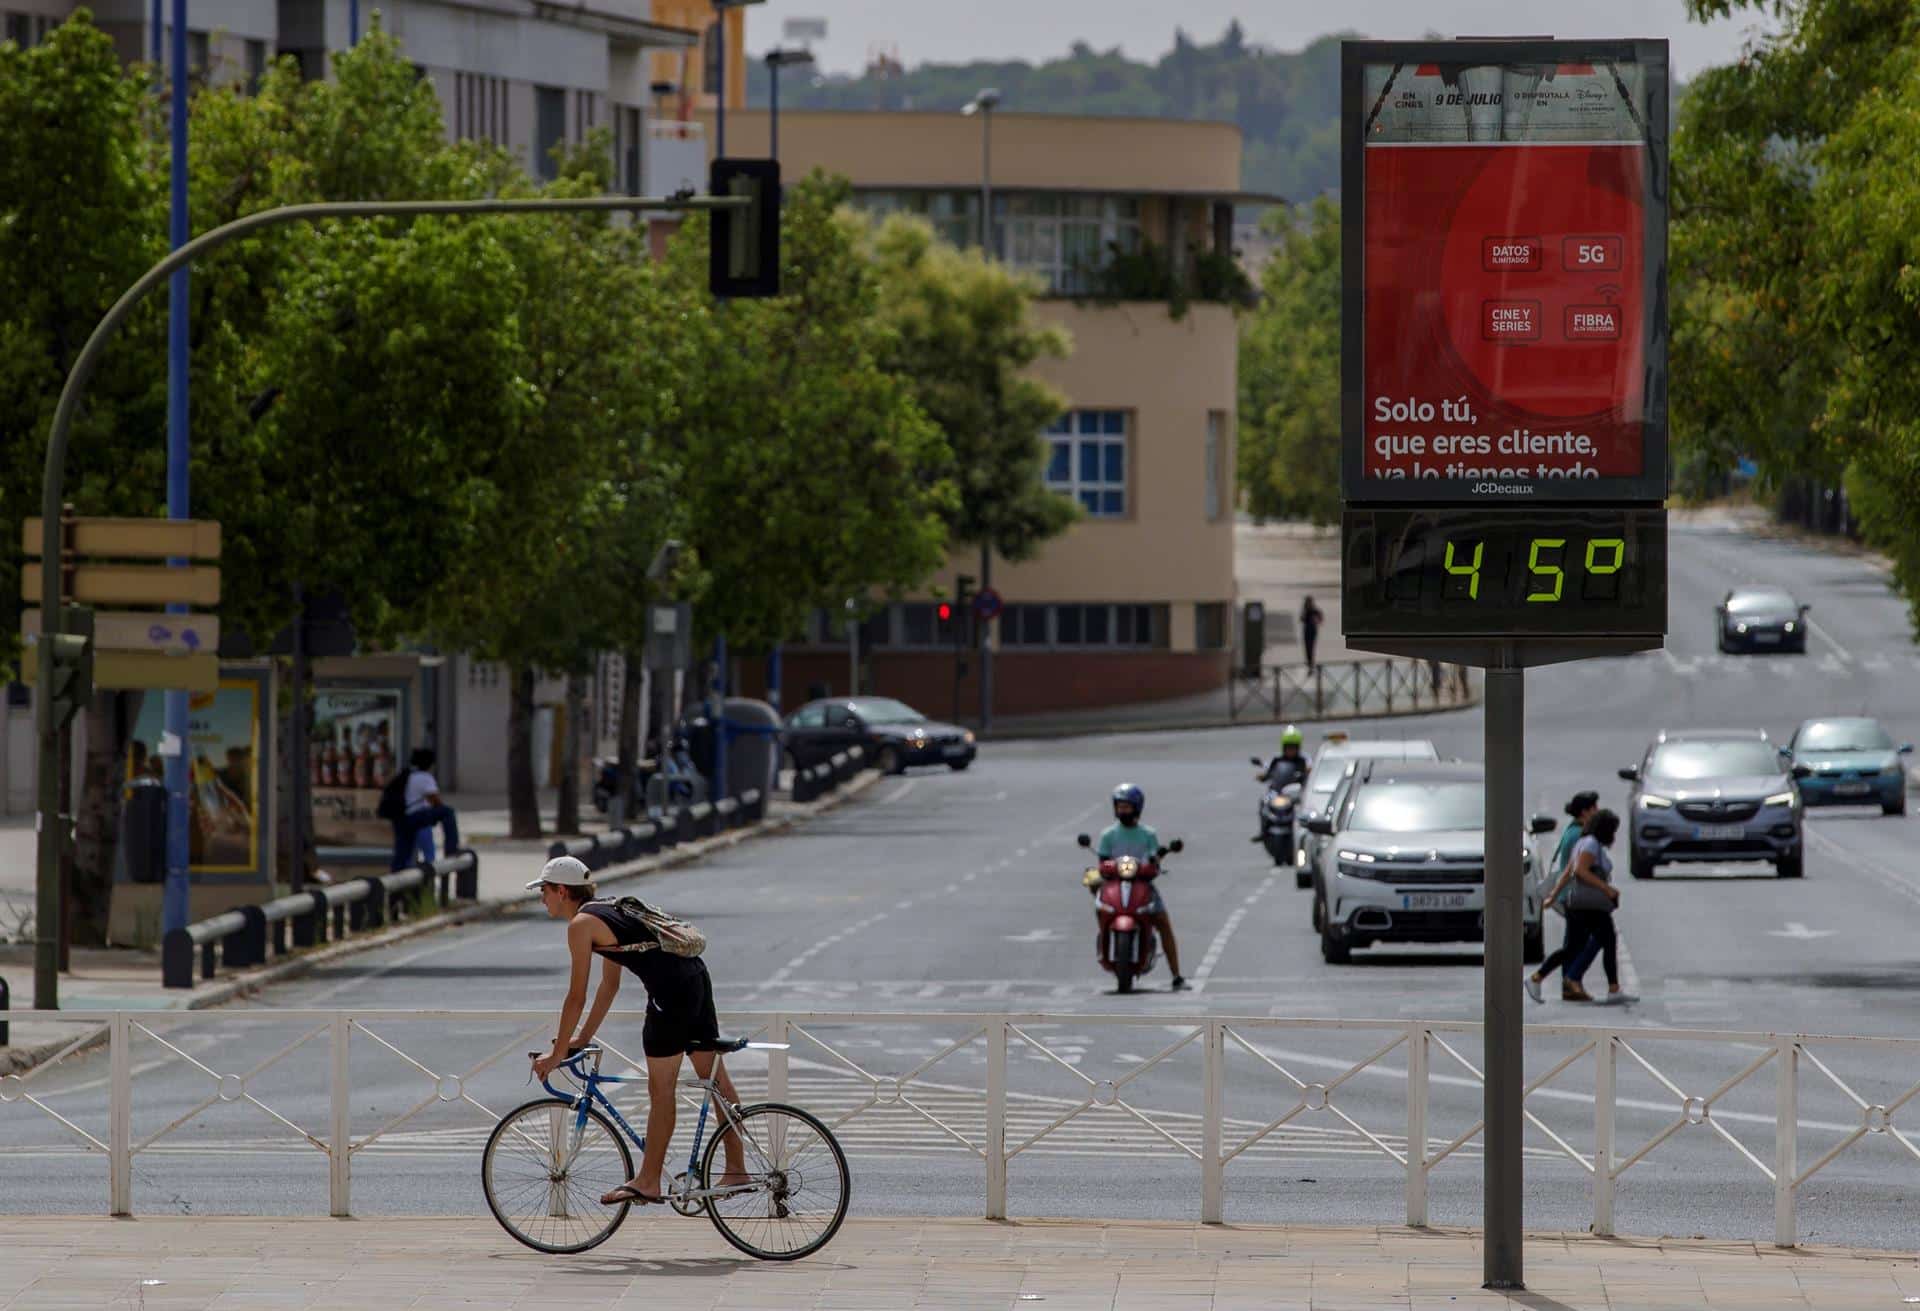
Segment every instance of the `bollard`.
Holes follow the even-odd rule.
[[[468,858],[457,874],[455,887],[456,897],[469,901],[478,899],[478,882],[479,860],[477,853],[469,849],[465,849],[460,853]]]
[[[5,978],[0,976],[0,1015],[10,1010],[10,988]],[[9,1042],[9,1022],[0,1018],[0,1047],[8,1046]]]

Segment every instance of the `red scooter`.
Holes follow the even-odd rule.
[[[1142,913],[1153,899],[1152,881],[1159,875],[1165,855],[1182,851],[1183,842],[1179,838],[1160,848],[1155,857],[1144,861],[1130,855],[1102,860],[1084,873],[1083,882],[1094,896],[1099,932],[1100,965],[1115,975],[1118,993],[1131,993],[1135,979],[1150,971],[1157,957],[1157,933]],[[1091,837],[1081,833],[1077,843],[1084,848],[1092,848]]]

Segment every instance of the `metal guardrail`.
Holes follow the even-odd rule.
[[[733,798],[681,806],[657,819],[549,844],[548,859],[568,854],[581,860],[593,871],[658,853],[663,848],[760,821],[766,815],[766,797],[762,789],[750,788]]]
[[[383,926],[394,914],[404,893],[432,887],[443,905],[454,899],[478,899],[478,854],[467,849],[430,862],[336,884],[326,884],[260,904],[242,906],[168,932],[162,939],[162,983],[169,988],[193,988],[197,956],[201,980],[213,979],[221,965],[230,970],[265,964],[273,956],[322,945],[331,937],[336,941],[350,933]]]
[[[1348,661],[1262,665],[1257,675],[1235,668],[1228,681],[1229,713],[1234,719],[1259,715],[1276,721],[1333,718],[1351,715],[1407,713],[1467,704],[1472,700],[1470,677],[1464,667],[1439,663],[1436,676],[1434,663],[1420,659],[1381,657]]]
[[[1482,1132],[1478,1119],[1449,1140],[1430,1136],[1436,1085],[1464,1086],[1476,1106],[1481,1073],[1464,1052],[1475,1051],[1480,1025],[1455,1022],[1151,1015],[767,1012],[729,1015],[728,1030],[793,1045],[767,1055],[765,1096],[788,1101],[796,1065],[811,1077],[833,1076],[852,1093],[822,1115],[835,1131],[864,1116],[904,1115],[926,1124],[942,1148],[971,1155],[983,1164],[987,1218],[1008,1215],[1009,1165],[1084,1115],[1118,1116],[1139,1141],[1129,1150],[1170,1152],[1199,1164],[1201,1221],[1222,1221],[1227,1172],[1282,1130],[1323,1116],[1335,1123],[1342,1152],[1388,1160],[1404,1173],[1405,1223],[1427,1224],[1429,1181]],[[261,1010],[230,1012],[16,1012],[14,1018],[94,1021],[107,1026],[110,1070],[105,1140],[53,1106],[35,1083],[93,1039],[88,1034],[27,1074],[0,1076],[0,1107],[26,1106],[50,1116],[89,1152],[107,1156],[109,1212],[131,1214],[132,1160],[216,1104],[245,1101],[329,1161],[328,1203],[332,1215],[351,1214],[352,1163],[359,1152],[439,1105],[458,1109],[490,1128],[498,1113],[474,1096],[479,1076],[551,1030],[551,1011]],[[1711,1138],[1772,1185],[1776,1245],[1796,1243],[1796,1200],[1812,1179],[1865,1138],[1883,1137],[1919,1162],[1920,1148],[1894,1120],[1920,1092],[1920,1040],[1781,1033],[1550,1025],[1528,1028],[1531,1050],[1552,1039],[1570,1050],[1526,1084],[1522,1105],[1529,1126],[1590,1179],[1594,1233],[1615,1233],[1617,1184],[1654,1152],[1682,1135]],[[324,1035],[330,1072],[327,1127],[312,1131],[259,1100],[261,1075]],[[212,1081],[210,1094],[157,1130],[134,1140],[135,1076],[170,1062],[135,1058],[134,1043],[154,1044]],[[373,1047],[395,1058],[424,1081],[420,1100],[370,1129],[353,1117],[352,1057]],[[1048,1025],[1076,1033],[1121,1028],[1160,1035],[1158,1052],[1110,1078],[1077,1069],[1064,1036],[1048,1043]],[[423,1021],[441,1035],[450,1025],[499,1024],[512,1035],[475,1060],[470,1047],[444,1068],[406,1052],[391,1037],[399,1027]],[[216,1067],[245,1060],[234,1038],[195,1056],[174,1040],[183,1026],[294,1025],[302,1034],[243,1071]],[[1134,1082],[1159,1067],[1198,1060],[1198,1105],[1142,1109]],[[944,1030],[925,1057],[895,1056],[910,1069],[875,1070],[863,1062],[875,1029]],[[1726,1055],[1727,1078],[1691,1089],[1659,1069],[1651,1056],[1662,1046]],[[1809,1070],[1829,1082],[1858,1114],[1852,1125],[1802,1120],[1799,1098]],[[1030,1058],[1072,1091],[1041,1106],[1010,1087],[1009,1061]],[[1389,1128],[1351,1092],[1362,1073],[1399,1088],[1405,1119]],[[1861,1058],[1875,1081],[1913,1082],[1885,1102],[1869,1102],[1834,1071],[1848,1057]],[[1370,1054],[1329,1060],[1270,1047],[1282,1034],[1294,1042],[1344,1035]],[[1544,1102],[1591,1101],[1591,1138],[1552,1123]],[[1735,1090],[1769,1081],[1773,1115],[1726,1105]],[[1659,1094],[1649,1099],[1621,1094],[1621,1071],[1644,1071]],[[1821,1131],[1834,1140],[1811,1164],[1800,1163],[1799,1138]],[[1774,1143],[1763,1158],[1740,1135],[1771,1119]],[[984,1065],[984,1081],[954,1085],[960,1052]],[[247,1147],[219,1143],[186,1149],[203,1156],[238,1155]],[[1560,1086],[1579,1068],[1591,1072],[1591,1095]],[[1228,1094],[1243,1091],[1253,1115],[1228,1115]],[[1662,1127],[1626,1141],[1632,1124]],[[0,1108],[0,1156],[5,1154],[6,1111]],[[609,1051],[636,1069],[638,1057]]]

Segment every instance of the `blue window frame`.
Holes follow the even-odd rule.
[[[1127,476],[1130,412],[1116,409],[1067,411],[1046,429],[1050,447],[1045,479],[1049,488],[1074,498],[1090,517],[1123,517],[1128,513]]]

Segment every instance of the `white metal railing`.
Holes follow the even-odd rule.
[[[1112,1112],[1158,1147],[1199,1163],[1201,1221],[1222,1221],[1226,1169],[1276,1135],[1319,1115],[1335,1121],[1342,1149],[1392,1161],[1405,1175],[1405,1223],[1426,1225],[1429,1177],[1481,1134],[1479,1120],[1445,1141],[1430,1136],[1437,1063],[1451,1085],[1477,1086],[1479,1025],[1462,1022],[1058,1014],[765,1012],[729,1015],[731,1030],[792,1045],[767,1054],[764,1095],[786,1100],[796,1065],[842,1081],[842,1105],[815,1108],[835,1131],[876,1113],[898,1113],[930,1128],[933,1141],[984,1163],[986,1217],[1006,1217],[1009,1163],[1027,1151],[1057,1150],[1060,1131],[1090,1111]],[[6,1108],[20,1105],[48,1115],[80,1151],[107,1156],[109,1213],[131,1214],[133,1160],[218,1104],[256,1109],[289,1143],[303,1144],[327,1159],[330,1213],[350,1215],[353,1158],[435,1106],[468,1107],[489,1128],[503,1109],[483,1102],[471,1086],[508,1056],[545,1046],[550,1011],[280,1010],[226,1011],[13,1012],[13,1021],[92,1022],[104,1027],[109,1069],[105,1138],[52,1103],[65,1097],[53,1076],[101,1036],[95,1029],[27,1073],[0,1076],[0,1162],[18,1148]],[[1560,1041],[1572,1049],[1527,1083],[1522,1103],[1528,1124],[1552,1146],[1535,1150],[1571,1161],[1591,1179],[1594,1232],[1615,1233],[1615,1193],[1619,1179],[1676,1136],[1709,1134],[1773,1187],[1776,1245],[1795,1245],[1797,1191],[1863,1139],[1883,1135],[1919,1163],[1920,1148],[1893,1120],[1920,1092],[1920,1040],[1678,1029],[1547,1025],[1527,1029],[1530,1049]],[[165,1054],[146,1071],[182,1064],[210,1080],[207,1094],[164,1125],[135,1140],[134,1042],[154,1043]],[[324,1130],[308,1129],[255,1095],[262,1075],[325,1037],[329,1120]],[[1116,1077],[1096,1077],[1077,1067],[1078,1049],[1036,1030],[1062,1026],[1077,1030],[1158,1029],[1173,1039]],[[352,1057],[362,1050],[423,1081],[419,1098],[372,1128],[353,1122]],[[290,1025],[297,1034],[242,1070],[193,1055],[175,1038],[182,1027]],[[410,1054],[395,1040],[394,1029],[416,1023],[498,1025],[512,1036],[444,1067]],[[854,1057],[850,1030],[944,1030],[953,1034],[903,1072],[876,1071]],[[1198,1109],[1142,1109],[1129,1094],[1142,1075],[1197,1058],[1201,1077]],[[1591,1070],[1592,1141],[1585,1152],[1536,1111],[1541,1099],[1588,1096],[1553,1086],[1582,1065]],[[1369,1111],[1344,1095],[1364,1072],[1400,1086],[1405,1138],[1362,1121]],[[1647,1054],[1664,1043],[1719,1056],[1733,1072],[1710,1087],[1664,1073]],[[1724,1121],[1764,1124],[1768,1116],[1725,1106],[1736,1090],[1756,1087],[1772,1065],[1771,1164]],[[1229,1056],[1251,1063],[1251,1097],[1278,1089],[1292,1104],[1267,1120],[1227,1114]],[[1333,1077],[1306,1077],[1307,1058],[1262,1047],[1279,1036],[1348,1035],[1369,1054],[1312,1059]],[[1857,1123],[1808,1122],[1799,1114],[1803,1064],[1817,1072],[1858,1116]],[[1817,1051],[1865,1056],[1872,1076],[1905,1089],[1883,1102],[1872,1102],[1843,1080]],[[1072,1091],[1047,1098],[1010,1087],[1009,1057],[1029,1060]],[[1626,1149],[1617,1141],[1622,1108],[1666,1120],[1658,1131]],[[933,1071],[963,1052],[985,1068],[981,1085],[942,1083]],[[1810,1128],[1839,1138],[1808,1167],[1798,1164],[1799,1139]],[[1623,1099],[1619,1087],[1625,1069],[1643,1071],[1659,1094],[1651,1099]],[[615,1014],[607,1033],[639,1017]],[[1380,1064],[1399,1052],[1405,1071]]]

